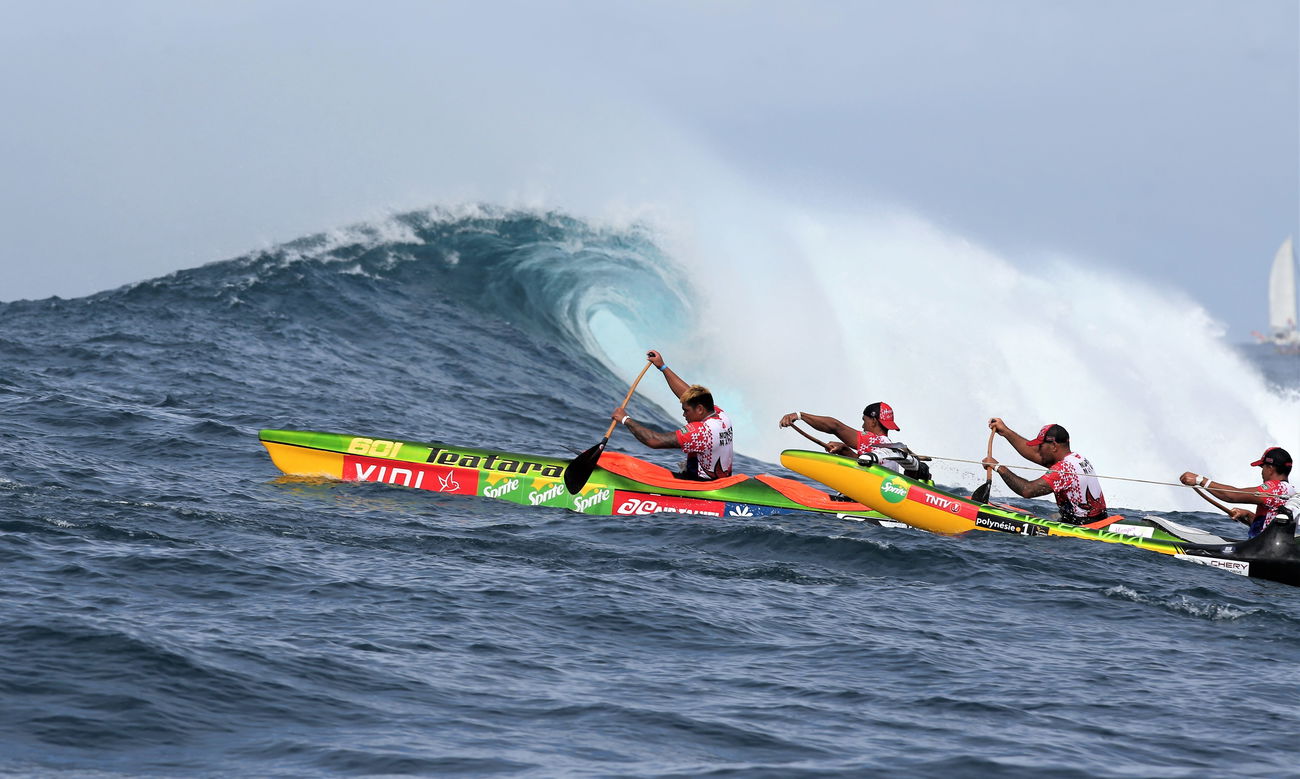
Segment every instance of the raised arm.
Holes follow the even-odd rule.
[[[1046,465],[1036,448],[1027,445],[1028,440],[1008,427],[1001,418],[993,418],[988,421],[990,429],[1005,438],[1020,455],[1025,459],[1040,465]]]
[[[859,436],[859,431],[850,427],[836,418],[800,412],[792,412],[783,416],[778,424],[782,427],[788,427],[801,420],[817,431],[834,435],[848,446],[856,448]]]
[[[664,360],[661,354],[655,350],[651,350],[647,352],[647,359],[657,368],[661,371],[670,389],[675,397],[679,397],[688,389],[690,385],[676,374],[671,368],[666,367]]]
[[[1223,501],[1234,503],[1243,503],[1253,505],[1264,505],[1276,498],[1260,491],[1260,487],[1236,487],[1223,483],[1213,481],[1206,477],[1202,477],[1190,472],[1186,472],[1181,475],[1180,480],[1183,484],[1190,486],[1197,486]]]

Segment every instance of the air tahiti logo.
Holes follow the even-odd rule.
[[[881,496],[890,503],[899,503],[907,497],[909,486],[906,481],[898,477],[893,477],[881,483],[880,490]]]
[[[449,471],[444,475],[438,475],[439,487],[439,491],[444,492],[458,492],[460,489],[460,485],[456,480],[454,472]]]
[[[633,493],[616,491],[614,498],[613,514],[623,516],[652,514],[660,512],[717,516],[723,516],[726,504],[720,501],[669,496],[640,497]]]
[[[553,465],[501,457],[495,454],[485,455],[462,454],[434,448],[425,461],[439,465],[523,475],[534,472],[538,475],[553,478],[560,478],[563,473],[563,466]]]

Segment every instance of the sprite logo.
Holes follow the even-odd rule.
[[[891,503],[898,503],[906,498],[908,491],[908,485],[905,481],[898,477],[893,477],[888,480],[883,482],[880,487],[880,491],[883,498]]]

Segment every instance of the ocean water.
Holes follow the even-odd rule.
[[[282,479],[255,438],[259,427],[331,430],[563,456],[596,443],[647,347],[660,347],[690,380],[717,384],[751,428],[743,469],[772,472],[782,439],[773,410],[836,410],[837,381],[806,382],[795,398],[774,374],[770,386],[706,358],[717,335],[690,326],[708,320],[715,294],[646,228],[601,226],[559,213],[470,208],[407,214],[83,298],[0,303],[0,758],[4,775],[132,776],[505,775],[532,776],[1272,776],[1300,774],[1294,739],[1300,653],[1300,589],[1231,575],[1138,550],[1069,539],[1027,539],[991,533],[956,539],[825,518],[598,517],[389,487]],[[1288,429],[1300,381],[1294,360],[1218,346],[1160,404],[1132,389],[1117,399],[1094,391],[1090,403],[1173,427],[1198,399],[1249,417],[1246,433]],[[985,403],[966,410],[967,438],[946,440],[919,422],[936,380],[920,368],[950,354],[939,350],[893,366],[890,382],[917,381],[918,393],[893,405],[927,449],[979,457]],[[1160,512],[1160,492],[1122,492],[1111,506],[1234,534],[1223,517],[1186,508]],[[633,407],[663,429],[673,424],[667,391],[653,374]],[[732,339],[758,338],[781,311],[738,284],[752,327]],[[1244,483],[1255,474],[1226,455],[1249,445],[1232,440],[1196,453]],[[812,344],[790,360],[843,356],[843,335],[829,353]],[[936,467],[939,482],[970,487],[970,473]],[[1083,345],[1101,355],[1113,338],[1103,332]],[[1155,314],[1175,310],[1166,300],[1137,298]],[[1221,387],[1208,377],[1227,365],[1236,375]],[[1107,450],[1109,471],[1124,470],[1119,448]],[[650,455],[617,433],[611,446]],[[1141,385],[1142,366],[1118,386]]]

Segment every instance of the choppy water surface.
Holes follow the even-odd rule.
[[[0,304],[0,557],[5,575],[0,594],[0,770],[15,774],[266,776],[420,774],[816,776],[881,772],[937,776],[1177,776],[1294,774],[1300,589],[1246,579],[1137,550],[1066,539],[1026,539],[987,534],[957,540],[824,518],[595,517],[383,486],[282,480],[255,439],[258,427],[302,428],[440,440],[553,455],[594,444],[621,389],[593,351],[592,313],[605,312],[637,327],[689,313],[692,293],[642,234],[601,231],[553,214],[407,215],[391,231],[309,241],[82,299]],[[1168,513],[1173,520],[1233,533],[1213,514]]]

